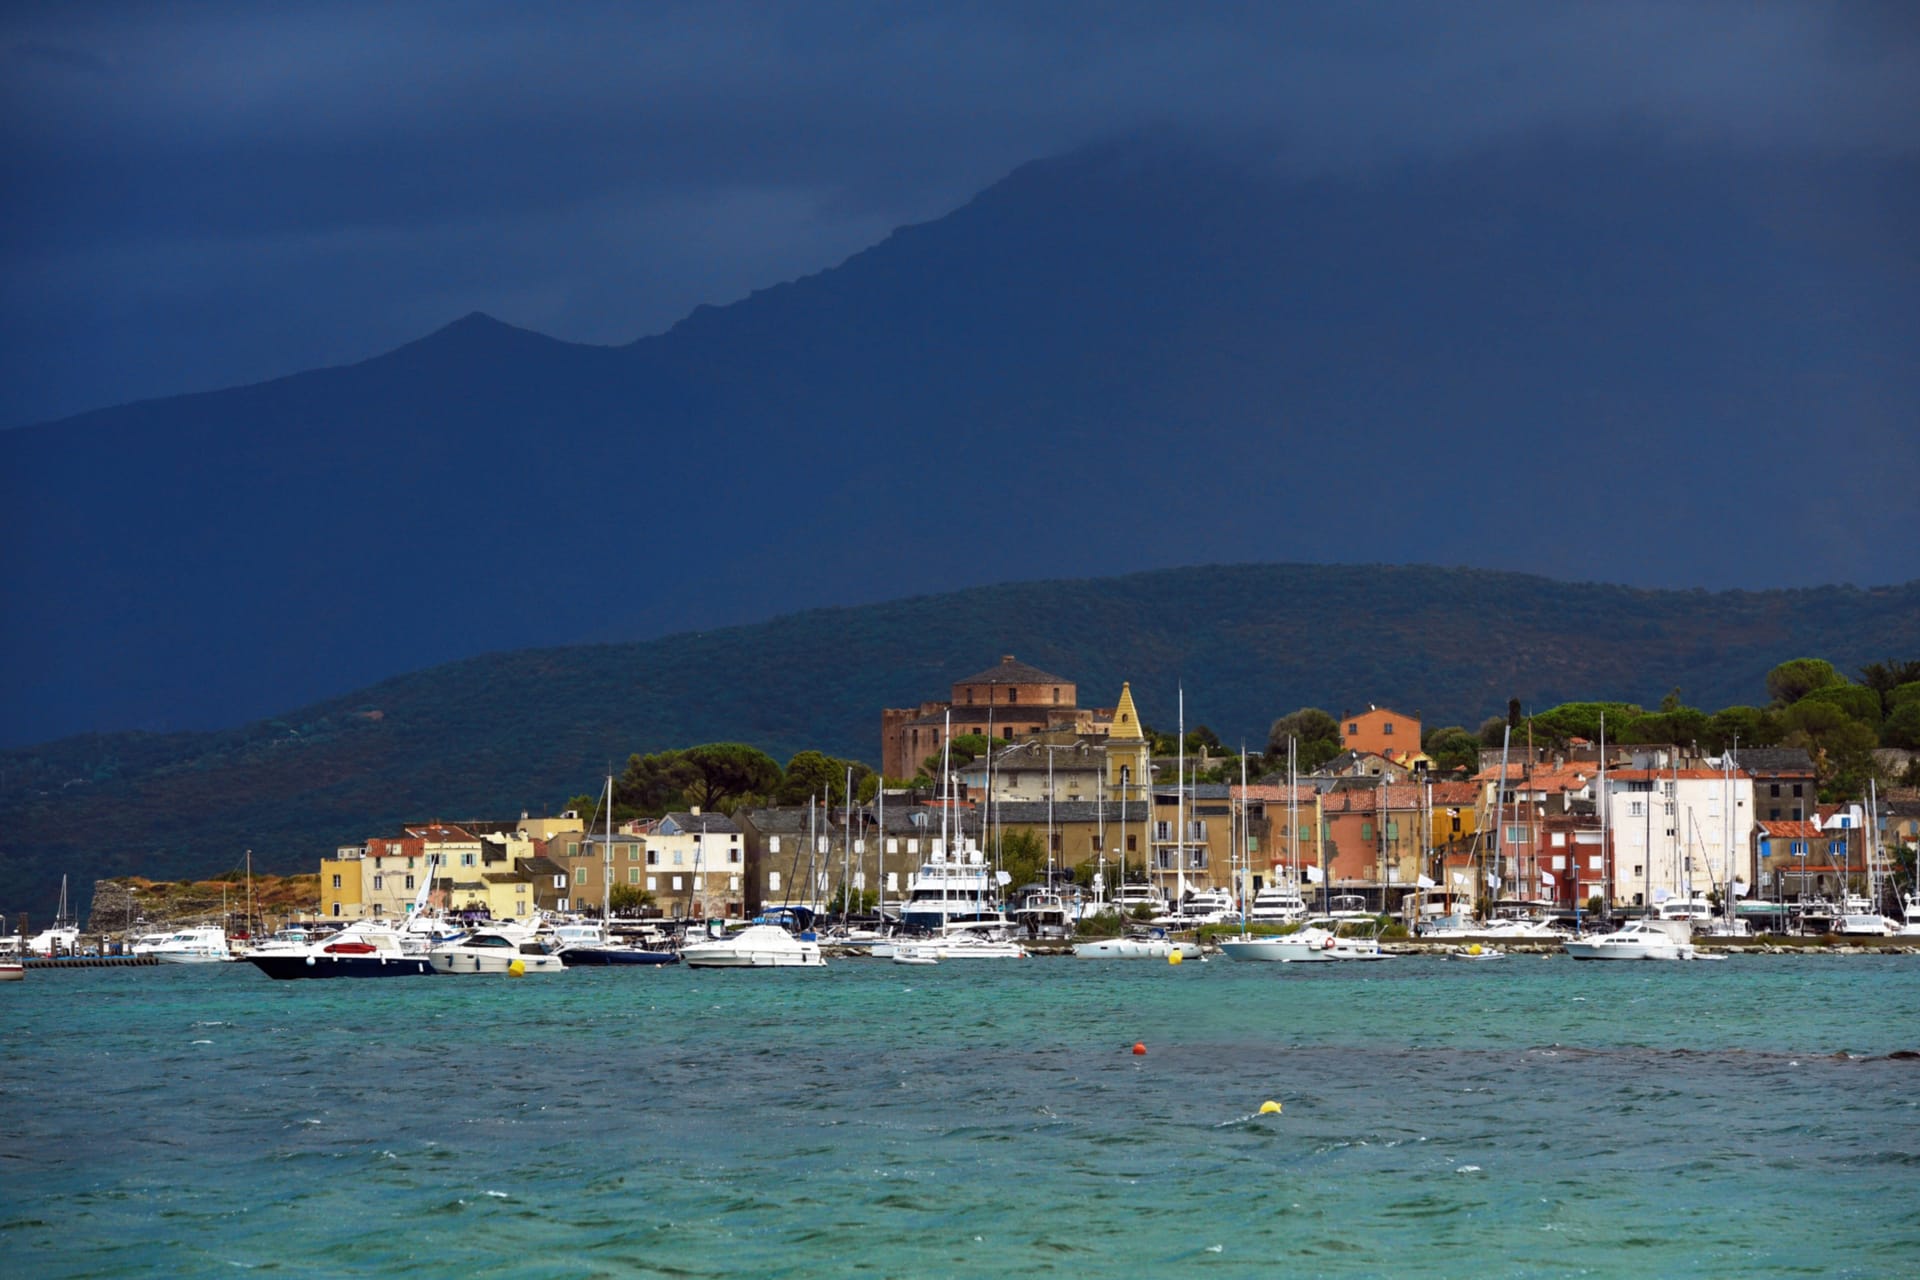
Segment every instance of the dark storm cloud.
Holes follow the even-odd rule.
[[[1169,127],[1225,139],[1263,138],[1288,165],[1373,166],[1526,134],[1625,131],[1688,145],[1911,154],[1920,124],[1920,69],[1906,8],[1739,2],[1567,6],[1501,2],[1357,6],[1004,4],[984,6],[748,5],[25,5],[0,19],[0,216],[7,283],[0,315],[0,421],[16,422],[131,396],[217,385],[372,354],[475,307],[562,337],[612,343],[660,329],[692,307],[829,265],[902,223],[938,215],[1021,161],[1114,133]]]

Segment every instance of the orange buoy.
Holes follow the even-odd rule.
[[[1146,1054],[1146,1048],[1143,1042],[1136,1042],[1132,1047],[1131,1053],[1137,1056],[1142,1056]]]

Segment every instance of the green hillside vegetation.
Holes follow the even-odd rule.
[[[1276,717],[1292,708],[1390,705],[1462,735],[1516,698],[1531,711],[1594,698],[1653,708],[1677,685],[1688,704],[1640,714],[1679,729],[1721,715],[1805,736],[1835,758],[1854,759],[1863,740],[1847,699],[1808,698],[1856,669],[1881,698],[1883,735],[1895,746],[1913,739],[1911,677],[1876,686],[1865,677],[1890,654],[1920,652],[1920,586],[1725,593],[1648,591],[1481,571],[1412,567],[1237,566],[1172,570],[1101,580],[1014,584],[856,608],[811,611],[748,626],[653,641],[493,654],[403,676],[269,720],[211,733],[91,735],[0,753],[0,897],[7,910],[50,911],[63,872],[83,894],[96,877],[176,878],[234,864],[251,847],[256,871],[305,872],[332,849],[413,821],[510,818],[594,794],[609,770],[623,775],[620,803],[636,811],[690,798],[685,787],[641,798],[629,758],[735,742],[782,763],[812,751],[804,784],[756,765],[762,783],[802,797],[850,760],[878,763],[879,710],[945,696],[950,682],[1005,652],[1078,681],[1081,705],[1110,705],[1128,680],[1144,717],[1171,725],[1177,689],[1185,687],[1188,717],[1220,742],[1261,747]],[[1816,671],[1793,687],[1794,701],[1705,716],[1687,706],[1744,707],[1788,655],[1823,654],[1831,679]]]

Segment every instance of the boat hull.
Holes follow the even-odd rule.
[[[521,973],[528,976],[561,972],[564,968],[560,958],[552,954],[530,954],[502,951],[496,954],[478,954],[456,951],[430,952],[428,959],[435,973],[445,975],[507,975],[513,972],[512,966],[516,961],[522,965]]]
[[[378,978],[420,976],[431,976],[434,971],[427,958],[418,956],[372,956],[325,954],[308,955],[250,955],[246,960],[272,979],[283,980],[343,978]]]
[[[1177,952],[1183,960],[1200,958],[1201,952],[1200,944],[1164,939],[1113,938],[1074,944],[1073,952],[1076,957],[1091,959],[1168,959]]]
[[[696,954],[690,950],[682,955],[682,962],[690,968],[807,968],[824,967],[824,962],[817,954],[740,950],[735,949],[704,954]]]
[[[672,965],[680,963],[680,956],[674,952],[615,947],[570,947],[560,954],[563,964],[569,967],[615,967]]]

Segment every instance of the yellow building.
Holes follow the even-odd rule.
[[[1123,688],[1106,742],[1105,759],[1106,770],[1105,787],[1107,796],[1117,800],[1123,797],[1130,803],[1145,802],[1152,781],[1151,746],[1145,735],[1128,683],[1123,682]]]
[[[346,846],[337,849],[334,857],[322,859],[319,880],[321,891],[319,914],[324,918],[354,920],[366,918],[368,913],[363,894],[364,846]]]

